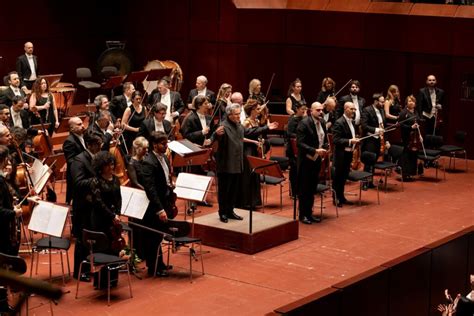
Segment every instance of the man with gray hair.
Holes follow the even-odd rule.
[[[208,79],[203,75],[201,75],[196,78],[196,82],[195,84],[196,88],[191,90],[188,96],[187,103],[189,108],[191,109],[193,100],[197,95],[202,95],[207,97],[210,103],[214,105],[216,101],[216,97],[214,92],[207,88]]]
[[[239,92],[233,92],[231,96],[231,102],[239,104],[241,106],[241,110],[240,121],[242,125],[246,118],[245,110],[244,112],[243,105],[243,95]]]

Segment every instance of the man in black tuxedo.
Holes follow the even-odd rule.
[[[182,125],[181,130],[183,137],[196,144],[205,146],[210,145],[212,141],[210,137],[212,135],[211,116],[207,114],[212,109],[212,105],[207,97],[202,95],[195,96],[195,98],[193,103],[195,108],[188,115],[183,121]]]
[[[299,218],[302,223],[307,224],[311,224],[314,222],[320,222],[321,218],[316,218],[312,216],[312,211],[314,203],[314,197],[319,179],[322,159],[329,159],[325,157],[327,150],[326,124],[322,117],[323,113],[323,105],[318,102],[314,102],[311,107],[311,115],[302,119],[297,128],[297,144],[298,148],[297,165],[297,178],[299,205]]]
[[[33,44],[30,42],[26,42],[24,45],[24,49],[25,53],[19,56],[16,61],[16,70],[20,78],[22,90],[27,90],[25,89],[31,90],[34,83],[38,76],[38,65],[37,56],[33,55]]]
[[[337,105],[336,98],[331,96],[324,101],[323,105],[324,107],[323,112],[323,116],[324,120],[326,123],[326,128],[328,133],[332,133],[332,129],[334,124],[336,120],[336,107]]]
[[[373,135],[367,138],[362,141],[361,152],[362,153],[361,157],[364,156],[364,152],[368,152],[372,153],[377,157],[380,155],[381,141],[380,137],[384,134],[384,129],[386,124],[384,108],[385,97],[380,93],[375,93],[373,96],[373,104],[364,108],[361,115],[361,124],[364,136]],[[374,165],[377,159],[375,157],[374,161],[362,161],[364,164],[364,171],[372,173],[374,172]],[[371,182],[364,185],[364,189],[373,188],[376,186]]]
[[[207,79],[204,75],[201,75],[196,78],[196,85],[195,83],[196,88],[191,90],[188,96],[187,103],[189,108],[191,109],[192,103],[194,99],[197,95],[202,95],[207,97],[209,101],[212,105],[215,104],[216,98],[215,93],[209,89],[207,87],[208,80]]]
[[[114,131],[114,126],[111,119],[111,113],[106,110],[99,110],[96,116],[96,120],[87,129],[90,130],[101,136],[102,142],[101,150],[105,151],[109,151],[110,145],[111,140],[112,142]]]
[[[359,143],[359,139],[356,138],[355,127],[353,120],[356,110],[354,105],[351,101],[344,104],[344,113],[335,123],[332,130],[334,147],[333,165],[335,169],[335,173],[333,181],[333,188],[336,194],[333,200],[338,207],[342,207],[343,204],[354,204],[347,200],[344,195],[344,191],[345,183],[350,171],[354,147]]]
[[[122,119],[124,111],[128,107],[132,105],[131,97],[135,89],[134,85],[130,82],[125,82],[123,85],[123,94],[115,97],[112,99],[112,103],[110,106],[110,110],[113,116],[117,119]]]
[[[71,117],[68,122],[70,133],[64,143],[62,147],[63,151],[66,161],[67,165],[66,176],[67,189],[66,194],[66,203],[70,203],[72,197],[73,187],[73,181],[70,170],[73,158],[85,150],[86,146],[84,141],[83,136],[85,129],[83,122],[80,117]]]
[[[9,106],[9,108],[12,104],[13,97],[18,96],[19,96],[25,99],[26,95],[24,91],[20,88],[20,79],[18,73],[15,71],[11,71],[6,77],[6,84],[8,84],[8,88],[3,91],[0,96],[0,104],[5,104]],[[25,105],[27,105],[26,102]]]
[[[352,102],[356,108],[356,112],[354,120],[356,127],[356,132],[357,134],[360,124],[361,111],[365,106],[366,102],[364,98],[359,96],[361,83],[357,80],[352,80],[350,84],[350,94],[342,96],[339,100],[339,105],[336,109],[336,118],[342,117],[344,110],[343,106],[347,102]]]
[[[30,118],[30,114],[27,110],[23,109],[24,105],[24,99],[18,96],[14,96],[12,101],[13,103],[10,109],[10,126],[14,126],[22,128],[26,130],[29,136],[34,136],[42,132],[35,128],[31,128]]]
[[[87,271],[80,276],[78,275],[80,263],[87,257],[88,253],[87,247],[82,243],[82,229],[91,227],[91,211],[93,208],[91,187],[92,179],[95,175],[92,163],[94,155],[100,151],[102,143],[102,137],[93,131],[89,130],[84,135],[84,141],[87,148],[72,158],[70,165],[70,171],[73,182],[67,186],[69,190],[70,185],[73,193],[72,202],[72,233],[76,239],[74,255],[74,268],[73,277],[77,279],[79,276],[81,281],[89,281],[90,279],[87,275]],[[88,267],[86,265],[82,267]]]
[[[161,103],[157,103],[151,108],[150,112],[150,116],[141,122],[137,136],[142,136],[149,140],[150,136],[151,136],[152,132],[159,131],[164,133],[169,136],[170,139],[174,139],[174,135],[171,135],[172,126],[170,122],[165,120],[164,119],[167,110],[167,106]]]
[[[148,99],[148,104],[152,106],[159,102],[167,106],[167,110],[165,120],[172,122],[180,116],[183,112],[185,108],[184,103],[179,92],[173,91],[170,90],[168,81],[164,79],[158,80],[157,88],[153,90]]]
[[[428,75],[426,81],[426,87],[420,89],[417,99],[417,104],[416,108],[419,112],[419,117],[424,118],[425,122],[425,126],[424,130],[426,135],[432,135],[434,131],[436,118],[438,114],[438,110],[441,110],[443,105],[445,101],[445,94],[443,90],[436,87],[437,81],[435,75]]]
[[[144,186],[146,194],[149,200],[149,204],[142,221],[139,223],[145,226],[162,231],[166,231],[168,218],[166,211],[170,204],[170,200],[172,192],[172,188],[170,164],[165,154],[167,149],[168,139],[166,133],[153,131],[149,137],[149,141],[152,149],[145,157],[143,161],[142,174],[142,185]],[[162,239],[162,235],[152,232],[146,231],[144,237],[145,243],[144,247],[146,264],[149,275],[153,275],[155,270],[155,265],[158,247]],[[160,246],[159,252],[160,254],[157,269],[157,276],[163,277],[168,275],[167,271],[172,267],[165,266]]]

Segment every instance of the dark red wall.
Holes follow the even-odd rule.
[[[216,91],[221,83],[228,82],[245,95],[251,78],[261,78],[265,90],[272,73],[276,73],[272,92],[285,94],[289,83],[296,77],[302,78],[306,98],[313,101],[320,88],[322,77],[332,76],[340,87],[350,78],[362,81],[362,94],[366,97],[377,91],[385,91],[391,83],[399,85],[403,96],[416,92],[423,86],[426,75],[432,73],[436,75],[440,86],[448,92],[448,101],[444,134],[450,142],[455,130],[466,130],[470,136],[474,134],[474,124],[468,124],[468,118],[474,116],[474,102],[460,101],[461,79],[464,73],[474,73],[473,41],[474,23],[472,19],[317,11],[236,9],[231,0],[170,0],[130,2],[120,1],[93,1],[69,2],[41,0],[30,4],[30,10],[23,10],[22,14],[5,14],[18,11],[10,1],[5,4],[0,17],[5,27],[0,40],[0,73],[4,74],[14,68],[15,59],[22,51],[23,42],[30,40],[34,42],[42,73],[65,73],[63,81],[75,82],[75,68],[85,66],[95,69],[98,57],[105,49],[105,40],[125,40],[136,70],[141,69],[150,59],[173,60],[181,65],[185,78],[182,94],[187,95],[197,75],[204,74],[208,77],[210,88]],[[474,154],[474,142],[470,142],[469,151]]]

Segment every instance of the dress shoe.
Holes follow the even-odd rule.
[[[221,222],[226,223],[228,222],[228,217],[225,215],[219,215],[219,218]]]
[[[213,205],[212,203],[204,201],[200,202],[197,202],[197,205],[207,207],[212,207]]]
[[[312,221],[308,218],[306,217],[304,217],[300,219],[300,223],[301,222],[304,224],[306,224],[310,225],[314,222]]]
[[[315,223],[320,223],[322,220],[322,218],[318,216],[312,216],[311,215],[310,220]]]
[[[355,203],[346,199],[345,198],[342,202],[342,204],[350,205],[354,205]]]
[[[167,265],[163,263],[159,263],[158,265],[158,269],[156,270],[163,271],[172,270],[173,268],[173,266],[171,265]]]
[[[240,216],[233,212],[234,213],[232,213],[226,217],[230,218],[228,219],[243,220],[243,217]]]
[[[91,280],[90,276],[88,274],[84,273],[82,275],[81,273],[79,280],[83,282],[90,282]]]
[[[167,271],[165,270],[160,270],[158,269],[155,276],[160,277],[168,277],[169,275]],[[150,271],[150,268],[148,271],[148,275],[151,276],[153,276],[154,271]]]

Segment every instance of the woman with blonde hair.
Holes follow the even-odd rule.
[[[324,77],[322,81],[321,91],[319,93],[317,97],[317,102],[323,104],[329,96],[334,96],[335,94],[336,85],[335,81],[332,78],[328,77]]]
[[[214,111],[219,111],[219,112],[216,116],[220,120],[224,119],[225,115],[225,110],[227,106],[228,105],[232,104],[231,100],[232,90],[232,85],[231,85],[227,83],[223,83],[220,87],[216,98],[216,102],[215,106]],[[213,114],[212,112],[211,115]]]
[[[388,89],[386,99],[385,97],[384,109],[387,121],[391,123],[395,123],[398,119],[399,116],[402,109],[402,107],[400,101],[400,95],[399,88],[395,85],[390,85]]]

